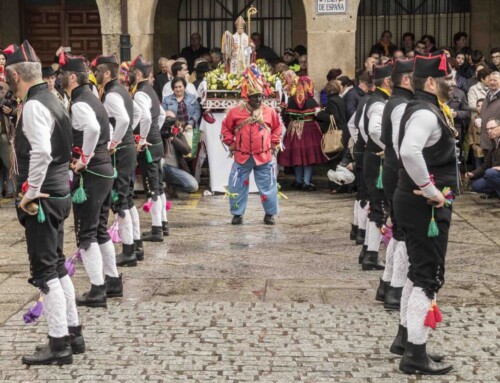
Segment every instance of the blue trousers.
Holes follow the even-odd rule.
[[[487,169],[483,177],[473,181],[471,187],[474,192],[484,193],[490,195],[496,195],[500,198],[500,171],[491,168]]]
[[[271,215],[275,215],[279,213],[278,200],[278,193],[277,184],[273,161],[257,166],[253,158],[251,156],[244,164],[240,164],[235,161],[232,167],[229,178],[228,185],[230,193],[237,193],[238,195],[233,198],[229,198],[230,209],[231,215],[244,215],[248,201],[249,185],[249,176],[253,169],[254,176],[259,192],[265,213]]]

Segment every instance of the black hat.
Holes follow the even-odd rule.
[[[433,77],[435,78],[448,76],[451,72],[451,68],[447,62],[447,58],[445,54],[441,54],[440,56],[432,56],[434,55],[425,56],[417,55],[415,58],[414,72],[413,73],[414,77],[421,78]]]
[[[392,71],[393,74],[413,72],[414,68],[414,60],[412,59],[405,60],[395,59]]]
[[[384,65],[378,66],[374,66],[373,71],[373,78],[374,80],[379,79],[390,77],[392,73],[392,69],[393,65],[391,61],[390,61]]]
[[[203,61],[201,62],[200,62],[196,65],[195,70],[196,72],[205,73],[211,71],[211,69],[209,66],[208,62]]]
[[[53,66],[50,66],[42,68],[42,77],[44,78],[46,78],[57,75],[52,67]]]
[[[85,61],[85,56],[78,56],[68,55],[64,52],[59,55],[59,61],[60,69],[71,72],[80,72],[87,73],[87,67]]]
[[[11,45],[4,49],[3,52],[7,57],[6,62],[6,67],[13,64],[24,62],[40,62],[39,58],[34,50],[27,40],[25,40],[20,47],[16,45]]]
[[[97,67],[98,65],[107,63],[110,64],[114,64],[119,65],[119,64],[116,53],[112,53],[114,54],[106,56],[102,55],[98,55],[93,61],[92,60],[91,67]]]
[[[143,54],[140,54],[132,61],[130,65],[130,69],[134,68],[140,71],[141,71],[144,76],[149,76],[150,71],[152,66],[152,64],[144,59],[142,55]]]
[[[284,52],[284,54],[288,54],[294,56],[295,56],[296,52],[291,48],[286,48]]]

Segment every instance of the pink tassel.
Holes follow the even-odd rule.
[[[170,211],[173,205],[174,204],[170,201],[166,201],[166,211]]]
[[[148,199],[148,200],[142,207],[143,211],[147,213],[151,213],[150,212],[152,208],[152,201],[153,203],[152,199]]]
[[[28,324],[36,322],[42,314],[43,312],[43,299],[42,294],[40,294],[39,298],[35,305],[28,310],[28,312],[23,315],[23,319],[26,324]]]
[[[74,264],[75,259],[72,257],[65,261],[65,266],[69,276],[72,277],[75,273],[75,262]]]
[[[121,239],[119,235],[119,224],[117,220],[116,220],[108,230],[108,234],[109,234],[111,239],[113,243],[121,243]]]
[[[389,243],[393,236],[392,226],[385,226],[381,229],[382,233],[382,241],[386,247],[387,247]]]
[[[76,259],[77,260],[81,263],[83,263],[83,262],[80,249],[78,249],[74,256]]]

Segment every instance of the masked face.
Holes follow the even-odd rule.
[[[438,99],[442,102],[446,102],[447,101],[451,98],[451,93],[452,95],[454,81],[452,76],[449,76],[445,78],[440,78],[436,80],[437,86],[437,95]]]
[[[104,74],[107,68],[103,65],[101,64],[100,66],[99,64],[95,70],[94,74],[96,78],[97,84],[102,85],[104,81]]]
[[[253,109],[257,109],[261,107],[263,97],[262,94],[255,94],[248,97],[248,103]]]
[[[11,72],[8,70],[6,72],[6,81],[8,84],[12,92],[15,96],[19,97],[18,93],[18,89],[16,77],[18,78],[18,76],[17,74],[15,75]]]

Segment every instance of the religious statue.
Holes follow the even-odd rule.
[[[228,31],[224,32],[222,43],[222,51],[224,58],[226,73],[230,73],[234,74],[241,73],[248,67],[254,59],[254,55],[255,47],[245,32],[246,21],[240,15],[235,22],[236,31],[233,35]],[[250,18],[253,13],[248,12],[249,21],[250,23]]]

